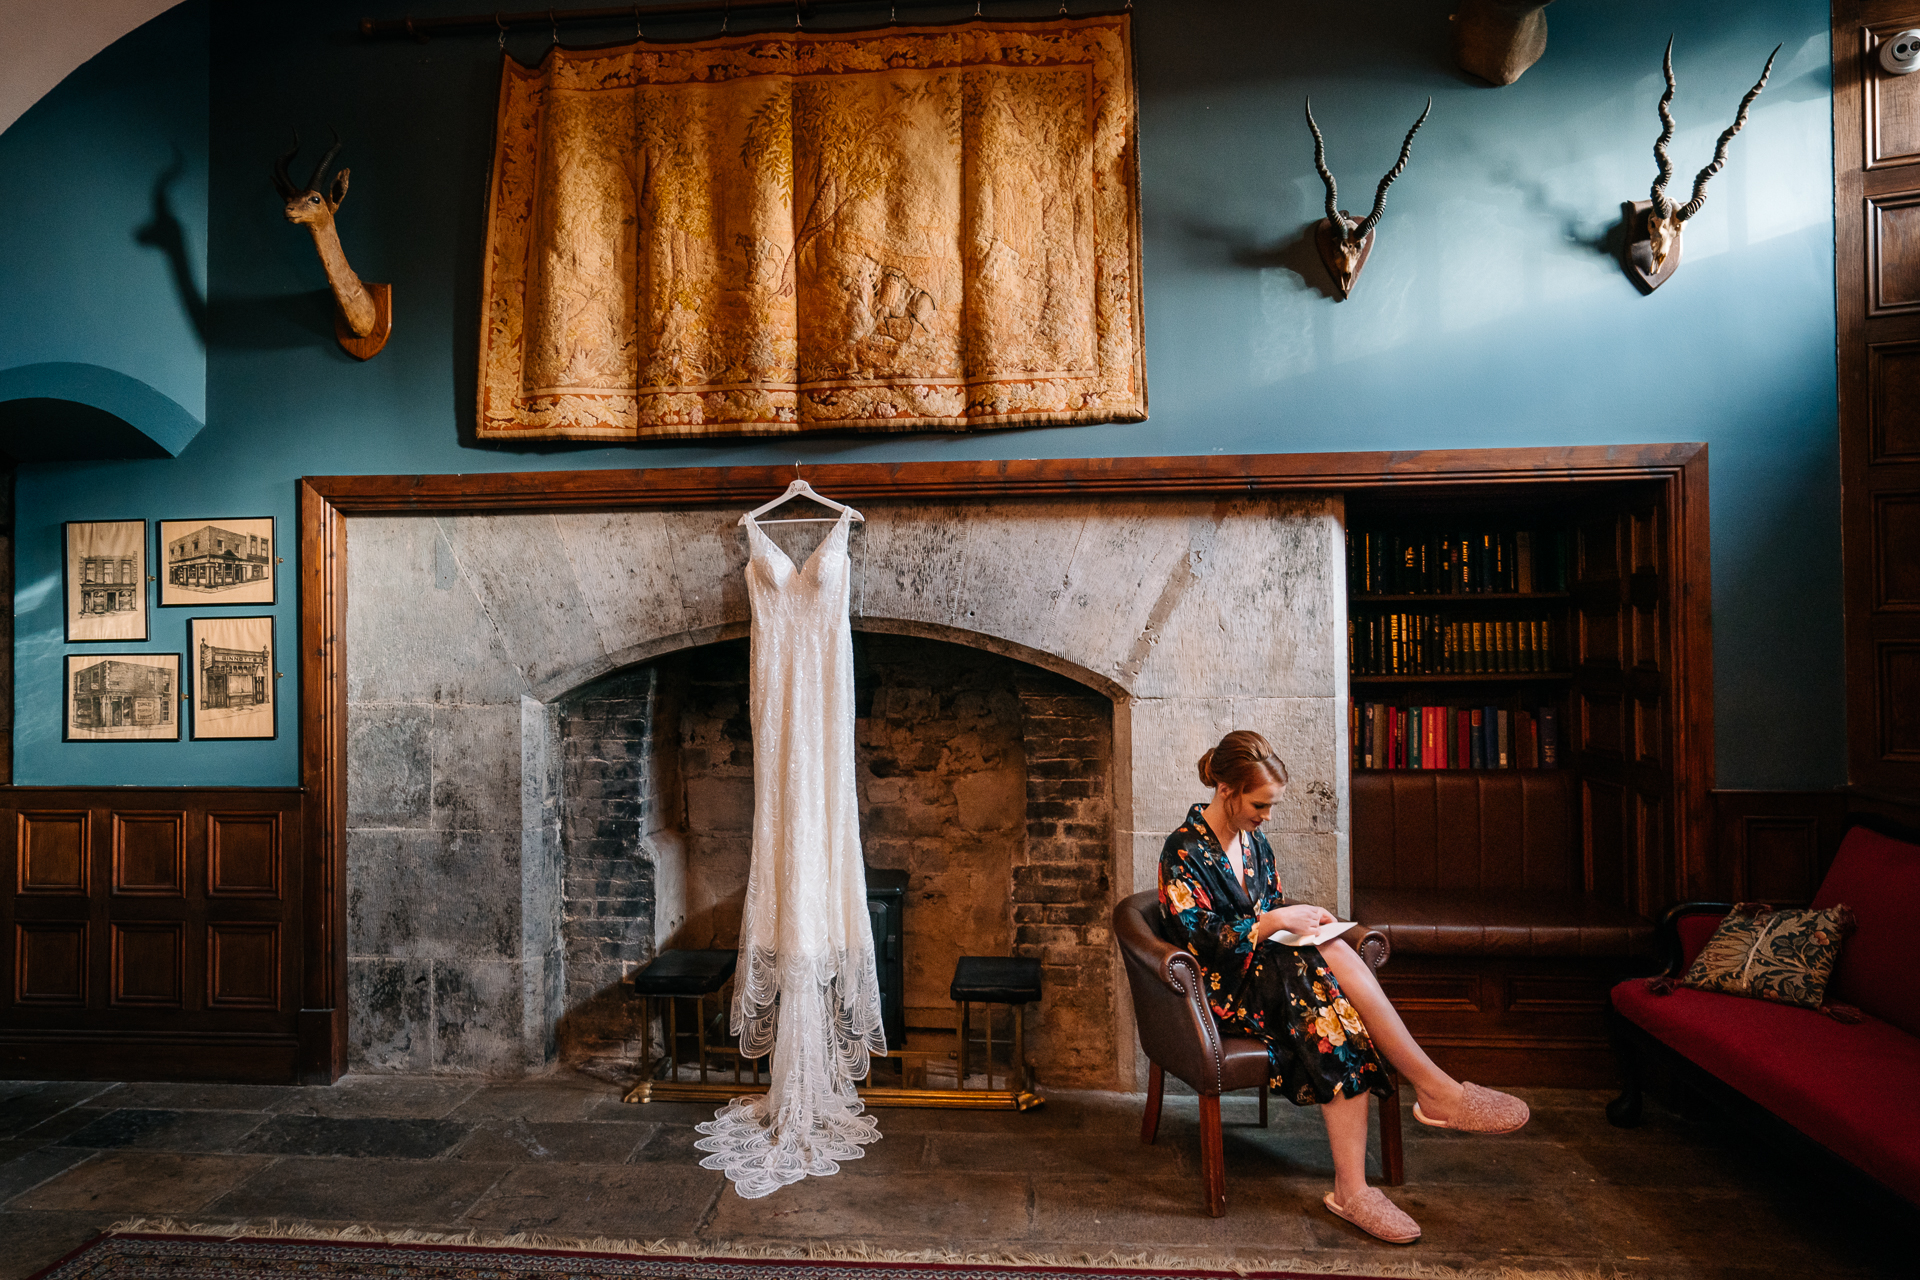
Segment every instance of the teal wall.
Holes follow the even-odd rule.
[[[63,519],[275,514],[287,539],[300,474],[448,472],[748,463],[1526,446],[1704,440],[1711,443],[1719,785],[1820,788],[1844,781],[1827,12],[1821,0],[1730,0],[1681,7],[1642,0],[1560,0],[1546,58],[1512,88],[1482,88],[1450,67],[1445,2],[1386,0],[1357,23],[1347,9],[1222,0],[1136,3],[1150,420],[1140,424],[947,436],[813,438],[769,443],[512,452],[469,444],[480,243],[499,54],[491,36],[367,43],[350,34],[364,4],[215,4],[212,41],[211,298],[205,429],[177,460],[23,466],[19,482],[16,776],[21,783],[287,784],[297,780],[291,659],[282,656],[282,738],[269,744],[61,744],[58,526]],[[1602,244],[1622,199],[1643,195],[1651,174],[1660,48],[1676,34],[1678,166],[1690,176],[1774,44],[1785,42],[1772,81],[1687,237],[1685,269],[1651,299],[1634,291]],[[364,277],[394,283],[395,333],[383,354],[361,366],[333,345],[324,283],[307,236],[282,222],[267,174],[293,127],[311,140],[338,129],[354,184],[339,221],[350,258]],[[1328,302],[1297,240],[1322,203],[1300,103],[1311,92],[1349,205],[1364,201],[1429,94],[1435,104],[1353,300]],[[151,650],[184,650],[187,610],[156,610]],[[294,636],[292,556],[282,570],[277,638],[284,655]],[[470,0],[413,0],[413,13],[472,11]],[[548,40],[527,32],[508,47],[531,61]],[[710,34],[711,24],[651,28],[651,36]],[[570,44],[621,36],[611,31],[567,35]]]
[[[69,397],[129,416],[169,443],[196,431],[206,412],[206,359],[202,331],[206,290],[209,115],[209,4],[195,0],[165,13],[79,68],[0,136],[0,400],[33,396]],[[113,394],[115,374],[146,384],[146,394]],[[159,247],[167,239],[179,245],[177,257]]]

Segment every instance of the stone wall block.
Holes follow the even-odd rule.
[[[1346,709],[1331,697],[1317,698],[1234,699],[1234,713],[1241,725],[1262,731],[1289,768],[1289,784],[1282,793],[1269,824],[1270,829],[1331,833],[1344,829],[1346,774],[1336,751],[1339,722]]]
[[[674,568],[671,527],[682,518],[671,513],[641,511],[610,513],[568,513],[552,516],[552,525],[597,628],[602,650],[611,655],[650,638],[679,634],[692,629]]]
[[[430,1036],[430,1013],[432,1001],[431,963],[423,960],[396,960],[380,958],[349,958],[347,980],[349,1007],[349,1061],[355,1071],[424,1073],[435,1069]]]
[[[1132,707],[1135,759],[1131,762],[1134,805],[1133,826],[1138,830],[1158,830],[1162,838],[1183,822],[1191,804],[1209,799],[1211,791],[1198,781],[1197,760],[1228,731],[1239,726],[1233,722],[1234,704],[1230,698],[1164,698],[1138,701]]]
[[[433,1071],[453,1073],[512,1076],[525,1073],[531,1055],[522,1040],[522,976],[519,962],[435,961],[432,968],[434,1057]]]
[[[349,954],[363,958],[513,959],[521,952],[520,833],[377,831],[349,831]]]
[[[454,557],[432,518],[424,516],[352,517],[348,521],[348,703],[501,703],[514,701],[529,688],[524,676],[509,659],[481,603],[458,572]]]
[[[1080,537],[1081,516],[1066,513],[1051,500],[1015,500],[998,504],[992,521],[975,519],[968,535],[964,575],[952,622],[958,628],[1011,640],[1080,663],[1081,647],[1059,641],[1058,606],[1069,584],[1065,571]]]
[[[1339,884],[1336,876],[1337,836],[1302,832],[1276,832],[1268,835],[1286,897],[1315,904],[1339,913]]]
[[[522,779],[521,708],[517,698],[512,704],[497,706],[436,707],[433,714],[432,764],[433,772],[433,826],[444,829],[520,832],[522,824]]]
[[[1140,698],[1174,698],[1203,689],[1211,695],[1288,696],[1333,696],[1337,667],[1345,657],[1345,617],[1335,615],[1336,573],[1344,583],[1344,551],[1337,519],[1338,499],[1282,500],[1259,498],[1230,503],[1204,546],[1196,546],[1189,581],[1129,689]]]
[[[918,505],[903,507],[873,502],[862,507],[868,518],[858,537],[862,545],[849,547],[854,569],[851,610],[856,618],[871,617],[959,626],[957,604],[965,585],[968,541],[978,520],[977,514],[960,505]]]
[[[546,700],[554,695],[545,685],[563,672],[592,669],[605,663],[600,634],[550,516],[518,515],[505,516],[447,516],[439,521],[463,575],[491,619],[509,658],[528,680],[532,696]]]
[[[431,825],[431,708],[424,705],[382,705],[350,704],[348,710],[348,827],[391,827],[424,828]]]

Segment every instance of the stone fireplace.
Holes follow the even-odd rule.
[[[531,1072],[560,1059],[613,1066],[634,1057],[639,1031],[618,994],[619,976],[666,946],[732,946],[750,848],[752,750],[746,710],[744,543],[736,512],[705,509],[555,515],[357,516],[348,520],[348,913],[351,1062],[355,1071]],[[869,520],[852,537],[862,831],[868,865],[907,870],[908,1024],[947,1025],[946,984],[958,954],[1032,954],[1045,964],[1047,1003],[1030,1018],[1030,1050],[1041,1084],[1133,1088],[1137,1071],[1131,1018],[1105,923],[1115,897],[1152,886],[1160,842],[1201,792],[1191,762],[1227,728],[1258,727],[1276,742],[1294,776],[1269,830],[1289,893],[1342,908],[1346,901],[1344,574],[1339,498],[1252,496],[1239,499],[1039,499],[861,504]]]

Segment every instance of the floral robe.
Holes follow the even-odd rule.
[[[1271,1089],[1299,1105],[1330,1102],[1337,1095],[1386,1094],[1389,1088],[1386,1068],[1359,1018],[1316,947],[1294,948],[1269,940],[1256,947],[1252,940],[1257,915],[1283,904],[1271,847],[1257,830],[1245,841],[1250,883],[1260,890],[1256,900],[1236,879],[1224,851],[1204,819],[1204,806],[1195,804],[1183,825],[1167,837],[1160,860],[1158,896],[1173,938],[1183,944],[1201,964],[1214,1014],[1222,1026],[1266,1044],[1271,1064]]]

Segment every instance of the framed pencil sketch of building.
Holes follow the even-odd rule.
[[[144,520],[92,522],[68,522],[63,526],[65,638],[68,642],[147,640],[147,568]]]
[[[161,607],[242,604],[272,604],[275,599],[274,520],[270,517],[158,521],[160,602]]]
[[[190,621],[190,640],[193,668],[191,703],[193,711],[192,734],[193,739],[270,739],[276,736],[276,704],[271,616],[229,618],[195,618]]]
[[[181,657],[176,653],[66,654],[64,741],[176,741],[179,737],[179,702]]]

